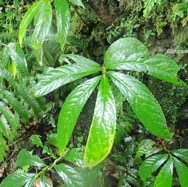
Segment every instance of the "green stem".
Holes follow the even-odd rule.
[[[56,159],[55,159],[53,163],[44,167],[35,177],[35,179],[39,178],[41,174],[42,175],[43,174],[54,167],[54,166],[62,160],[63,160],[64,156],[66,155],[69,150],[68,148],[63,154],[64,155],[62,155]]]
[[[102,69],[102,74],[104,78],[107,77],[107,72],[105,67],[103,65],[102,67],[101,71]]]

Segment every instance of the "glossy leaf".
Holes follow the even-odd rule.
[[[116,41],[112,44],[111,45],[107,51],[106,51],[104,59],[104,64],[107,69],[117,69],[116,66],[127,61],[133,62],[141,60],[148,52],[148,50],[144,44],[143,44],[138,40],[134,38],[128,37],[126,38],[122,38]]]
[[[187,162],[188,162],[188,149],[179,149],[171,151],[173,155],[174,155],[179,158]]]
[[[101,77],[99,76],[92,79],[90,79],[84,82],[75,88],[69,95],[66,99],[59,114],[58,122],[57,127],[57,139],[59,151],[60,154],[63,154],[63,152],[65,149],[70,139],[76,123],[79,116],[86,102],[95,88],[99,82]]]
[[[36,166],[41,167],[45,166],[45,163],[36,155],[31,155],[33,154],[25,149],[22,149],[19,153],[17,157],[16,164],[16,165],[21,167],[29,165],[27,166]]]
[[[73,168],[67,165],[63,164],[59,164],[54,167],[56,171],[62,179],[67,187],[85,187],[84,182],[81,175]]]
[[[131,106],[136,115],[146,128],[147,128],[154,134],[162,138],[168,139],[172,138],[167,127],[165,118],[160,106],[152,94],[144,84],[143,84],[138,80],[128,75],[121,73],[110,71],[108,73],[113,82],[119,89],[125,97]]]
[[[83,160],[84,156],[83,152],[81,148],[74,148],[70,149],[66,155],[64,157],[65,160],[70,162],[78,166],[83,166]]]
[[[105,59],[104,61],[105,67],[108,69],[125,70],[130,70],[134,71],[143,72],[160,79],[168,82],[180,85],[184,83],[178,79],[177,75],[178,71],[181,69],[180,68],[176,63],[176,62],[167,56],[162,54],[158,54],[151,56],[143,58],[147,53],[147,49],[141,42],[136,39],[132,38],[126,38],[118,40],[117,41],[113,43],[107,51],[105,55]]]
[[[35,28],[32,37],[32,47],[37,50],[41,48],[43,43],[45,40],[49,32],[51,24],[52,16],[52,8],[49,0],[43,0],[40,9],[39,8],[38,13]]]
[[[108,81],[106,77],[103,77],[100,83],[100,84],[96,101],[95,108],[91,125],[87,142],[86,147],[84,158],[86,165],[90,166],[91,167],[96,165],[102,161],[108,155],[111,150],[114,141],[116,126],[116,110],[115,101]]]
[[[93,67],[100,68],[101,70],[101,66],[97,63],[94,61],[79,55],[70,54],[65,56],[67,57],[75,62],[80,65]]]
[[[84,8],[84,4],[83,4],[82,0],[70,0],[71,3],[75,5],[80,6]]]
[[[36,185],[36,187],[40,186],[41,187],[52,187],[53,186],[52,181],[49,177],[47,178],[43,173],[40,177],[40,179],[38,179],[35,181]]]
[[[89,60],[83,61],[82,60],[86,58],[81,58],[79,62],[77,62],[74,64],[65,65],[54,69],[49,71],[40,79],[38,83],[34,88],[35,96],[39,97],[40,96],[44,95],[68,83],[78,79],[85,76],[95,73],[99,72],[101,69],[100,70],[100,65],[94,62]]]
[[[181,185],[181,187],[186,187],[188,186],[188,182],[187,178],[188,174],[188,167],[184,164],[174,157],[173,158],[174,164],[178,175],[179,181]]]
[[[143,161],[139,169],[139,173],[141,178],[144,182],[149,178],[153,178],[152,173],[155,171],[167,160],[168,156],[167,154],[164,155],[160,154],[159,155],[155,155],[150,157]]]
[[[24,16],[21,22],[19,29],[19,42],[21,46],[22,44],[23,38],[27,28],[30,23],[34,17],[36,13],[37,13],[41,6],[43,2],[42,0],[34,3],[33,4],[28,10]]]
[[[27,64],[24,53],[20,46],[17,44],[13,43],[9,43],[7,47],[9,55],[11,58],[14,64],[16,69],[16,73],[17,73],[19,78],[27,76],[28,74]]]
[[[59,41],[61,46],[62,52],[66,41],[66,38],[68,33],[70,22],[70,11],[69,6],[67,0],[55,0],[56,17],[57,21],[56,19],[57,28],[59,39]]]
[[[155,187],[172,187],[172,183],[173,167],[173,163],[172,159],[169,159],[167,163],[162,167],[155,181],[154,186]]]
[[[16,174],[11,174],[6,177],[0,185],[0,187],[21,187],[25,186],[29,187],[33,187],[34,180],[35,174],[23,173],[20,173]]]

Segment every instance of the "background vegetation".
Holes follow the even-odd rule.
[[[123,72],[138,79],[147,86],[161,106],[169,128],[169,132],[174,137],[170,140],[164,140],[153,134],[148,129],[144,128],[137,115],[123,96],[112,83],[111,88],[115,99],[117,116],[116,134],[113,146],[107,158],[92,168],[85,167],[83,157],[97,96],[97,90],[94,90],[84,107],[78,119],[65,151],[59,155],[57,141],[57,134],[58,118],[62,105],[69,94],[79,85],[93,77],[89,74],[61,87],[57,86],[49,91],[40,91],[44,88],[40,81],[44,79],[44,75],[57,78],[58,73],[53,73],[54,68],[71,64],[75,59],[67,56],[67,54],[79,55],[96,62],[102,66],[105,53],[120,38],[134,37],[141,41],[140,46],[144,44],[149,50],[148,57],[161,52],[176,61],[180,68],[177,75],[183,82],[188,83],[188,67],[187,63],[188,51],[188,2],[181,0],[176,1],[146,0],[85,0],[53,1],[43,0],[34,2],[27,0],[1,1],[0,6],[0,96],[0,174],[1,186],[32,186],[36,185],[51,186],[77,186],[115,186],[122,187],[159,186],[163,187],[178,186],[188,186],[188,179],[184,176],[188,175],[187,163],[188,159],[188,143],[187,139],[188,133],[188,88],[184,85],[175,85],[152,77],[145,72],[133,72],[129,69]],[[93,73],[98,73],[95,68]],[[26,17],[27,13],[31,16]]]

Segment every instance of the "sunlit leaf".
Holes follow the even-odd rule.
[[[120,64],[128,61],[133,62],[135,62],[141,60],[148,52],[148,50],[144,44],[138,40],[134,38],[129,37],[127,38],[122,38],[114,42],[105,53],[104,64],[107,69],[116,69],[116,67]]]
[[[52,16],[52,8],[49,0],[43,0],[39,10],[38,9],[38,13],[35,28],[32,37],[32,47],[37,50],[41,48],[43,43],[45,40],[49,32],[51,24]]]
[[[66,41],[66,38],[68,33],[70,22],[70,11],[69,6],[67,0],[55,0],[56,17],[57,21],[56,19],[57,28],[59,39],[59,41],[61,46],[62,52]]]
[[[36,155],[31,155],[33,154],[25,149],[22,149],[19,153],[17,157],[16,164],[16,165],[21,167],[29,165],[27,166],[36,166],[40,167],[45,166],[45,163]]]
[[[35,182],[35,186],[37,187],[41,186],[39,187],[53,187],[53,184],[51,178],[48,177],[48,178],[43,174],[39,177],[41,178],[38,178]]]
[[[152,94],[144,84],[143,84],[138,80],[128,75],[126,75],[122,73],[110,71],[108,73],[113,82],[119,89],[125,97],[131,106],[138,118],[143,124],[146,127],[154,134],[162,138],[170,139],[171,137],[168,127],[167,127],[165,118],[160,106]]]
[[[63,180],[67,187],[83,187],[85,186],[84,183],[82,176],[73,168],[67,165],[63,164],[59,164],[54,167],[56,171]]]
[[[179,181],[181,185],[181,187],[187,187],[188,185],[188,181],[186,176],[188,176],[188,167],[184,164],[174,157],[173,158],[174,163],[179,179]]]
[[[19,42],[21,46],[22,44],[23,38],[27,28],[30,23],[34,17],[36,13],[37,13],[41,6],[43,2],[42,0],[34,3],[33,4],[28,10],[24,16],[21,22],[19,29]]]
[[[101,77],[100,76],[92,79],[90,79],[84,82],[75,88],[66,99],[59,114],[57,129],[57,137],[58,143],[59,153],[62,154],[66,147],[70,139],[76,123],[79,115],[81,112],[83,107],[91,94],[97,85]]]
[[[173,163],[172,159],[169,159],[167,163],[162,167],[155,181],[154,186],[155,187],[172,187],[172,183],[173,167]]]
[[[21,173],[17,174],[11,174],[6,177],[2,182],[0,186],[3,187],[23,187],[21,186],[33,187],[34,180],[35,174],[24,173]]]
[[[83,166],[83,160],[84,156],[83,151],[79,148],[74,148],[70,149],[66,155],[65,154],[64,159],[70,162],[79,166]]]
[[[179,158],[187,162],[188,162],[188,149],[179,149],[171,151],[173,155],[174,155]]]
[[[76,62],[75,64],[66,65],[53,69],[49,71],[42,77],[34,88],[35,94],[37,97],[44,95],[68,83],[78,79],[85,76],[95,73],[99,72],[101,69],[100,70],[100,65],[91,61],[81,61],[83,60],[82,58],[80,62]]]
[[[138,40],[134,38],[123,38],[125,39],[120,39],[115,42],[110,46],[105,55],[104,63],[106,68],[108,69],[125,70],[129,70],[147,73],[148,74],[162,80],[179,85],[185,84],[177,77],[177,74],[180,69],[180,68],[176,63],[176,62],[167,56],[162,54],[158,54],[151,56],[147,57],[143,57],[147,54],[147,50],[145,46]]]
[[[160,155],[155,155],[150,157],[143,161],[139,169],[139,173],[142,180],[145,181],[149,178],[153,178],[152,173],[155,171],[167,160],[168,156],[169,155],[164,155],[158,154]]]
[[[115,136],[116,124],[116,107],[114,98],[108,81],[106,77],[103,77],[100,84],[96,101],[95,108],[93,116],[92,123],[90,128],[89,135],[87,142],[86,147],[84,158],[86,164],[91,167],[96,165],[106,158],[106,157],[109,153],[111,150],[114,140]]]

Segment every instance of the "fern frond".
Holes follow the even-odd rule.
[[[43,110],[36,98],[35,99],[28,87],[25,86],[20,84],[17,84],[16,87],[18,94],[29,106],[33,111],[35,116],[37,117],[41,114]]]
[[[11,127],[12,130],[15,131],[19,128],[17,127],[20,127],[19,117],[18,119],[17,115],[14,115],[11,111],[7,105],[4,105],[6,104],[0,101],[0,111],[3,115],[4,117],[7,121]]]
[[[0,119],[0,133],[7,139],[11,142],[13,141],[14,137],[14,135],[10,128],[10,126],[8,124],[6,119],[2,116],[0,117],[3,119]]]
[[[23,118],[25,122],[28,122],[29,117],[28,114],[27,108],[23,105],[15,98],[14,94],[8,91],[9,90],[4,90],[3,93],[3,97],[4,95],[3,101],[10,105],[19,116]]]
[[[3,161],[6,156],[6,151],[10,150],[9,149],[4,138],[0,132],[0,146],[1,144],[0,149],[0,161]]]

